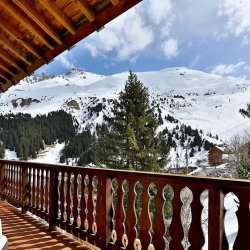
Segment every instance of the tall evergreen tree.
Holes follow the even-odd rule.
[[[3,159],[5,155],[5,149],[3,144],[0,140],[0,159]]]
[[[166,145],[164,144],[165,155],[162,152],[163,139],[162,134],[157,135],[156,131],[158,126],[157,118],[154,115],[154,110],[150,105],[148,89],[137,79],[137,75],[130,71],[124,90],[120,92],[119,99],[115,101],[112,111],[112,117],[104,117],[110,127],[108,132],[101,135],[99,139],[99,149],[97,155],[97,159],[102,163],[109,167],[119,169],[131,169],[147,171],[159,171],[166,163]]]

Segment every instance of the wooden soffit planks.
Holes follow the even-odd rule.
[[[143,0],[0,0],[0,90],[3,92],[13,85],[17,83],[26,76],[31,74],[40,67],[51,61],[62,52],[70,48],[78,42],[92,33],[101,29],[106,24],[138,3]]]

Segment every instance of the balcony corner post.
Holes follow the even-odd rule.
[[[58,177],[59,173],[58,169],[51,169],[50,172],[50,180],[49,199],[49,230],[52,231],[55,229],[56,225],[57,216],[58,210]]]
[[[22,214],[26,214],[28,210],[27,207],[29,197],[30,187],[29,189],[28,172],[28,167],[24,167],[23,165],[22,170],[22,184],[21,189],[22,190],[21,197],[21,207],[22,211],[21,212]]]
[[[215,250],[222,250],[223,248],[224,223],[224,195],[220,188],[216,186],[212,185],[210,189],[209,190],[209,199],[208,230],[208,249]]]

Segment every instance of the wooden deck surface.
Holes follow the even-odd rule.
[[[10,250],[14,249],[23,250],[68,250],[72,249],[81,250],[89,250],[89,248],[71,239],[59,232],[55,231],[49,232],[47,225],[28,215],[22,215],[19,209],[16,208],[3,201],[0,201],[0,218],[2,221],[3,233],[8,239],[8,249]]]

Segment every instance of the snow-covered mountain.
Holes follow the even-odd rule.
[[[242,79],[232,78],[226,78],[206,73],[185,68],[169,68],[158,71],[146,72],[137,72],[138,78],[148,87],[152,99],[159,105],[162,112],[162,117],[169,115],[173,116],[181,122],[202,130],[214,134],[218,134],[221,139],[229,139],[233,134],[240,133],[249,128],[249,118],[243,116],[239,113],[239,109],[246,108],[250,94],[250,81]],[[81,69],[73,69],[65,75],[60,75],[48,76],[44,73],[36,76],[27,77],[17,85],[10,88],[7,92],[0,95],[0,112],[3,114],[11,112],[16,113],[20,112],[25,113],[29,113],[34,116],[38,114],[45,114],[57,110],[62,109],[70,113],[76,118],[83,128],[87,126],[91,126],[102,121],[103,112],[109,112],[112,101],[123,88],[128,75],[128,72],[107,76],[94,74]],[[168,127],[174,126],[169,123]]]

